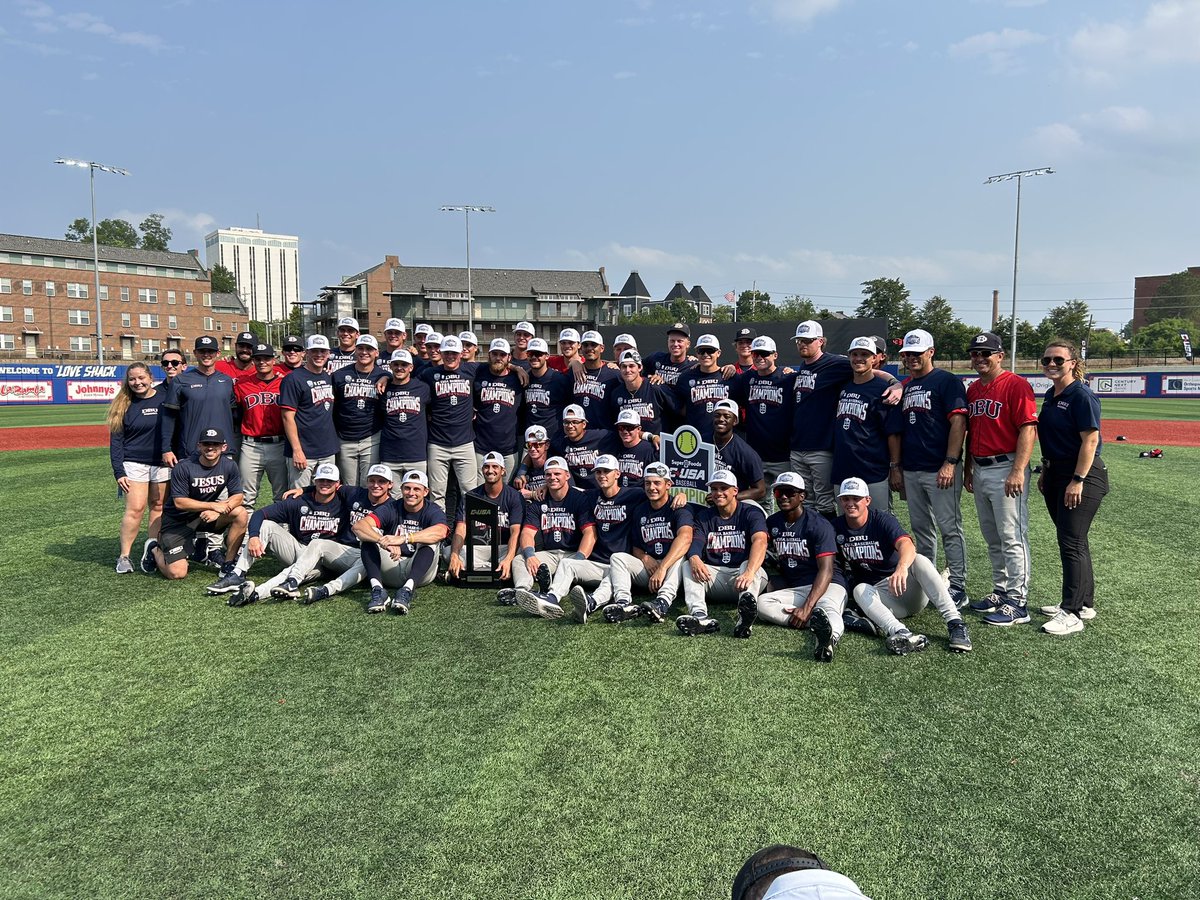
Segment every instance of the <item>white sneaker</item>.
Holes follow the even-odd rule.
[[[1083,621],[1090,621],[1096,618],[1097,613],[1094,607],[1083,607],[1076,616]],[[1057,616],[1061,610],[1061,607],[1057,605],[1047,605],[1040,608],[1041,614],[1051,617]]]
[[[1041,631],[1053,635],[1063,636],[1079,632],[1084,629],[1084,625],[1080,618],[1074,614],[1060,609],[1056,615],[1042,626]]]

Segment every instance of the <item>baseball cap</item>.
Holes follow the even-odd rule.
[[[881,336],[875,335],[871,337],[875,344],[877,354],[888,354],[888,346],[886,340]]]
[[[569,472],[571,471],[565,459],[559,456],[549,457],[543,468],[543,472],[547,472],[553,469],[558,469]]]
[[[565,328],[560,331],[558,340],[561,342],[565,341],[580,342],[580,336],[578,330],[571,328]]]
[[[219,350],[219,345],[215,338],[205,335],[197,338],[194,343],[194,350],[211,350],[215,351]]]
[[[772,353],[777,352],[777,348],[774,340],[768,336],[761,336],[754,339],[751,346],[751,351],[762,351]]]
[[[871,354],[875,354],[878,352],[875,340],[871,337],[862,336],[853,339],[848,349],[848,353],[857,350],[863,350]]]
[[[248,344],[253,346],[258,342],[258,338],[251,332],[242,332],[237,334],[235,340],[235,344]]]
[[[385,321],[384,332],[392,330],[403,332],[406,332],[406,327],[404,321],[398,318],[390,318]]]
[[[225,443],[226,439],[222,429],[213,427],[206,429],[202,432],[198,443]]]
[[[901,353],[908,352],[920,353],[933,348],[934,344],[932,336],[929,332],[922,329],[914,329],[905,335],[900,351]]]
[[[536,334],[534,327],[529,321],[522,321],[517,323],[514,329],[514,333],[523,332],[532,335]]]
[[[450,352],[462,353],[462,343],[461,339],[453,335],[448,335],[443,338],[440,344],[440,349],[443,354]]]
[[[586,421],[585,413],[582,407],[577,404],[569,404],[564,410],[562,415],[563,421],[570,420]]]
[[[464,343],[469,343],[478,346],[479,342],[475,333],[471,331],[461,331],[458,336],[459,340]]]
[[[526,352],[534,352],[549,353],[548,345],[544,339],[535,337],[530,339],[527,345]]]
[[[668,328],[667,335],[674,333],[679,333],[690,338],[690,328],[688,324],[683,322],[677,322]]]
[[[323,335],[309,335],[306,344],[306,350],[330,350],[330,345],[328,339]]]
[[[287,335],[283,340],[281,346],[283,350],[303,350],[305,347],[303,339],[297,335]]]
[[[411,483],[416,483],[428,488],[428,479],[425,473],[418,470],[410,470],[403,475],[402,480],[402,484]]]
[[[623,351],[618,362],[622,363],[628,361],[633,362],[640,366],[642,363],[642,359],[639,352],[633,349]]]
[[[855,882],[844,874],[830,870],[810,869],[808,870],[790,871],[776,877],[763,896],[763,900],[805,900],[805,898],[820,898],[820,900],[867,900]]]
[[[791,487],[802,491],[806,489],[805,483],[803,478],[799,473],[788,471],[779,474],[776,478],[772,485],[772,489],[779,487]]]
[[[635,410],[630,408],[626,408],[621,410],[617,417],[616,422],[617,425],[628,424],[640,426],[642,423],[641,415]]]
[[[511,353],[511,348],[509,342],[505,339],[501,338],[497,338],[492,340],[489,346],[489,352],[497,351],[507,354]]]
[[[376,338],[368,334],[364,334],[359,336],[356,342],[356,347],[363,346],[367,346],[378,351],[379,347]]]
[[[762,848],[749,857],[741,867],[734,880],[731,891],[731,900],[743,900],[753,887],[769,876],[773,876],[773,881],[767,888],[768,894],[777,900],[821,897],[827,900],[846,900],[846,896],[840,892],[826,894],[820,889],[810,892],[801,891],[793,893],[790,888],[781,893],[776,890],[777,885],[796,874],[815,873],[819,875],[834,874],[820,857],[810,851],[790,845],[774,844]],[[817,881],[818,885],[824,886],[825,882]]]
[[[580,340],[581,343],[593,343],[603,345],[604,341],[603,337],[600,332],[593,330],[588,330],[583,333]]]
[[[734,340],[736,341],[747,340],[754,340],[757,336],[755,329],[748,327],[743,327],[736,332]]]
[[[258,343],[254,345],[252,353],[252,358],[272,358],[276,355],[274,349],[270,344]]]
[[[425,342],[427,345],[440,346],[440,345],[444,339],[443,335],[437,332],[431,330],[426,333]]]
[[[535,425],[526,429],[525,434],[525,442],[543,442],[548,440],[548,435],[546,430],[543,426]]]
[[[695,349],[707,348],[720,349],[720,343],[716,336],[712,334],[704,334],[699,337],[695,345]]]
[[[713,407],[713,414],[720,412],[727,412],[737,418],[740,413],[738,405],[736,402],[730,399],[721,399],[716,402]]]
[[[794,337],[798,339],[803,338],[807,339],[823,337],[823,328],[819,323],[813,320],[807,320],[798,324]]]
[[[402,363],[412,364],[413,360],[410,352],[405,349],[401,348],[392,352],[389,360],[389,364]]]
[[[337,324],[337,328],[350,328],[356,331],[360,330],[358,322],[356,318],[347,316],[339,319]]]
[[[631,334],[625,333],[615,336],[613,343],[614,347],[622,345],[627,345],[635,349],[637,348],[637,343],[635,338]]]
[[[736,477],[729,469],[717,469],[708,480],[708,485],[719,484],[730,486],[737,487],[737,482]]]
[[[426,323],[420,323],[415,327],[414,332],[415,335],[427,335],[433,332],[432,326]]]
[[[615,456],[608,454],[601,454],[596,457],[593,465],[593,469],[600,469],[612,471],[619,471],[619,462]]]
[[[340,473],[338,467],[332,463],[322,463],[316,467],[313,476],[313,480],[321,480],[340,481]]]
[[[990,350],[994,352],[1003,350],[1001,339],[994,333],[988,332],[984,332],[977,335],[971,340],[969,350]]]
[[[498,452],[492,451],[483,456],[481,467],[491,464],[498,465],[504,468],[505,466],[505,460],[503,455]]]
[[[374,476],[382,478],[390,482],[394,481],[394,475],[392,470],[387,464],[376,464],[370,467],[367,474],[368,478]]]
[[[669,480],[672,478],[670,468],[665,464],[661,462],[654,462],[646,465],[643,470],[643,478],[652,477],[663,478]]]
[[[842,481],[838,491],[838,496],[868,497],[870,494],[867,484],[860,478],[852,477]]]

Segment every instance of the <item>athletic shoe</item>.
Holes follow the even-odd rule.
[[[401,615],[408,615],[413,598],[414,591],[411,580],[405,583],[401,588],[397,590],[390,603],[390,609]]]
[[[1027,623],[1031,621],[1027,607],[1005,603],[998,608],[1000,609],[982,618],[985,624],[1003,627]]]
[[[259,600],[255,590],[255,582],[251,580],[246,579],[227,600],[227,604],[232,607],[242,607]]]
[[[564,610],[555,597],[549,594],[521,589],[516,589],[516,605],[525,611],[545,618],[554,619],[561,618],[564,614]]]
[[[749,592],[742,592],[738,599],[738,612],[732,636],[739,639],[748,639],[751,635],[753,625],[758,615],[756,598]]]
[[[641,616],[643,612],[643,606],[636,605],[631,602],[629,603],[611,603],[604,608],[604,617],[606,622],[614,624],[635,619]]]
[[[719,622],[714,618],[710,616],[699,617],[687,614],[679,616],[676,620],[676,628],[685,636],[691,636],[702,634],[718,633],[720,629]]]
[[[813,631],[815,639],[814,644],[814,659],[819,662],[832,662],[836,642],[833,637],[833,631],[832,626],[824,610],[818,608],[813,611],[809,621],[809,627]]]
[[[589,615],[595,610],[595,600],[581,585],[574,585],[567,596],[572,604],[574,619],[581,624],[586,624]]]
[[[242,576],[231,570],[227,574],[223,574],[217,581],[207,586],[207,593],[211,595],[216,595],[235,592],[246,579]]]
[[[867,617],[851,611],[848,608],[843,614],[843,622],[846,630],[871,636],[877,636],[879,632],[875,624]]]
[[[970,601],[965,588],[951,586],[948,590],[950,598],[958,609],[962,609],[968,606]]]
[[[550,589],[551,581],[551,574],[547,565],[543,563],[539,565],[535,574],[534,579],[538,586],[539,590],[542,594],[548,594]]]
[[[387,591],[381,586],[371,588],[370,599],[366,607],[366,612],[370,614],[385,612],[389,606],[389,597]]]
[[[660,624],[665,621],[669,609],[669,605],[663,601],[656,598],[640,604],[639,608],[641,615],[649,619],[652,624]]]
[[[969,608],[974,612],[982,614],[987,614],[997,612],[1007,601],[1004,595],[998,592],[992,592],[983,597],[969,603]]]
[[[1094,607],[1083,607],[1076,615],[1081,621],[1090,621],[1096,618],[1097,613]],[[1061,610],[1061,607],[1057,605],[1042,606],[1039,611],[1044,615],[1051,617],[1057,616]]]
[[[948,628],[949,642],[948,647],[952,652],[961,653],[970,652],[973,648],[965,624],[960,620],[948,624]]]
[[[516,605],[516,591],[511,588],[502,588],[497,593],[496,598],[498,605],[511,606]]]
[[[202,532],[195,535],[192,552],[188,560],[200,564],[206,563],[210,549],[211,549],[210,532]]]
[[[316,587],[310,587],[305,590],[299,601],[303,605],[308,605],[330,598],[330,591],[325,586],[318,586]]]
[[[885,645],[890,652],[896,655],[906,655],[911,652],[917,652],[925,650],[928,645],[928,637],[923,634],[915,634],[907,629],[903,629],[888,636],[885,641]]]
[[[293,600],[299,599],[300,595],[300,587],[294,578],[288,578],[281,584],[273,588],[270,593],[272,597],[280,599]]]
[[[157,570],[157,565],[152,551],[159,546],[159,542],[155,539],[147,539],[144,546],[142,556],[139,565],[142,572],[146,574],[154,574]]]
[[[1057,615],[1042,625],[1041,631],[1048,634],[1063,636],[1079,632],[1084,629],[1083,621],[1073,613],[1060,609]]]
[[[216,546],[207,553],[205,560],[205,564],[219,571],[226,567],[227,561],[224,549],[220,546]]]
[[[116,574],[129,574],[134,571],[130,556],[123,555],[118,557],[115,568]]]

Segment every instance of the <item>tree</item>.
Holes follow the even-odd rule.
[[[1090,333],[1088,339],[1088,358],[1099,358],[1122,354],[1125,352],[1125,343],[1118,335],[1107,329],[1093,329]]]
[[[1022,320],[1018,325],[1017,334],[1017,353],[1021,359],[1040,358],[1045,347],[1045,342],[1039,329],[1026,320]],[[1012,316],[1000,318],[992,330],[1000,337],[1006,352],[1011,348],[1012,322]]]
[[[149,250],[166,251],[173,234],[171,229],[163,224],[163,215],[155,213],[145,218],[138,227],[141,234],[141,249]]]
[[[1072,300],[1062,305],[1053,307],[1043,319],[1038,328],[1043,340],[1048,341],[1055,338],[1064,338],[1079,343],[1088,333],[1091,317],[1087,303],[1080,300]]]
[[[644,308],[635,315],[622,318],[625,323],[633,325],[668,325],[678,320],[673,317],[672,310],[668,306],[661,304],[655,304]]]
[[[1146,313],[1146,322],[1150,324],[1166,320],[1184,319],[1200,323],[1200,277],[1185,270],[1168,277],[1151,300]]]
[[[237,289],[236,280],[232,272],[220,264],[215,264],[210,271],[211,290],[215,293],[236,293]]]
[[[812,301],[794,294],[776,308],[778,313],[776,320],[786,321],[796,324],[801,322],[818,318],[818,313]]]
[[[669,308],[671,315],[671,321],[676,322],[696,323],[699,319],[699,314],[695,304],[681,297],[672,301]]]
[[[104,219],[97,224],[97,243],[104,246],[134,249],[138,247],[138,234],[133,225],[125,220],[115,219]],[[89,220],[78,218],[72,222],[66,233],[66,239],[84,242],[92,242],[92,232]]]
[[[887,320],[889,337],[900,337],[916,326],[917,316],[916,310],[909,298],[910,294],[903,282],[898,279],[878,278],[862,283],[864,299],[856,310],[856,315],[862,317],[882,318]]]
[[[733,320],[733,314],[734,308],[723,304],[715,309],[713,315],[713,320],[714,324],[723,323],[731,323]]]
[[[86,242],[91,242],[91,224],[89,219],[85,218],[76,218],[68,228],[65,235],[65,239],[69,241]]]
[[[752,290],[745,290],[739,296],[737,302],[737,321],[744,322],[763,321],[762,316],[769,315],[772,309],[769,293]]]
[[[1160,352],[1180,356],[1183,352],[1180,332],[1188,332],[1195,342],[1195,322],[1182,318],[1170,318],[1143,326],[1134,336],[1130,345],[1135,349],[1154,352]]]

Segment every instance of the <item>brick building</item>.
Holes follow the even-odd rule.
[[[1155,297],[1165,281],[1175,273],[1160,275],[1135,277],[1134,290],[1134,308],[1130,331],[1135,334],[1139,329],[1147,324],[1146,317],[1151,301]],[[1200,276],[1200,267],[1188,267],[1187,272],[1193,275]]]
[[[99,251],[101,320],[105,358],[114,362],[153,358],[169,346],[189,349],[199,334],[212,333],[228,348],[234,335],[248,326],[245,309],[238,297],[213,299],[209,277],[196,252],[182,253],[151,251],[100,246]],[[93,359],[97,356],[95,277],[91,244],[0,233],[0,359]]]

